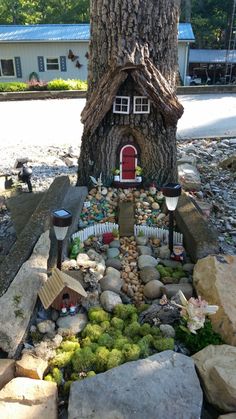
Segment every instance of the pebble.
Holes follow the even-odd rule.
[[[107,267],[111,267],[115,268],[115,269],[120,271],[122,268],[122,264],[120,260],[115,258],[110,258],[105,261],[107,262],[105,262]]]
[[[151,280],[153,281],[149,281],[144,287],[143,291],[145,296],[149,299],[155,299],[161,297],[162,293],[162,289],[163,285],[159,280]]]
[[[156,267],[158,264],[158,260],[151,256],[147,255],[142,255],[138,257],[138,263],[139,269],[141,269],[147,266],[148,267]]]
[[[175,330],[171,325],[165,324],[161,324],[160,327],[160,329],[164,337],[170,338],[174,338],[175,336]]]
[[[118,248],[109,248],[107,251],[107,258],[115,258],[119,256],[120,252]]]

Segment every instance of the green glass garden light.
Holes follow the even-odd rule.
[[[169,248],[172,254],[173,250],[173,237],[174,217],[174,212],[177,206],[179,197],[181,194],[181,188],[180,184],[176,183],[168,183],[162,187],[162,192],[165,197],[166,205],[169,212]]]
[[[55,235],[58,243],[57,266],[58,269],[61,270],[62,258],[62,252],[63,240],[65,239],[68,229],[72,222],[72,215],[69,211],[62,208],[63,209],[58,209],[53,211],[52,214],[52,222],[54,229]]]

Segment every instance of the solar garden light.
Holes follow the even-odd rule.
[[[32,186],[30,178],[31,178],[32,174],[32,170],[31,168],[26,165],[28,164],[23,164],[19,173],[18,174],[18,179],[22,182],[27,184],[29,192],[32,192]]]
[[[180,184],[174,183],[168,183],[162,187],[162,192],[165,197],[166,205],[169,212],[169,248],[172,254],[173,250],[173,237],[174,217],[174,212],[177,206],[179,197],[181,194],[181,188]]]
[[[57,257],[57,267],[60,271],[61,270],[62,258],[62,252],[63,240],[65,239],[68,229],[72,222],[72,215],[69,211],[62,208],[63,209],[58,209],[52,212],[52,222],[54,229],[55,234],[57,241],[58,250]]]

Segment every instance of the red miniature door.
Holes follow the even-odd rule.
[[[131,145],[126,145],[121,149],[120,156],[120,181],[129,182],[134,182],[136,178],[135,170],[137,165],[137,151],[135,147]]]

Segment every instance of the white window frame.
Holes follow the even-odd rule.
[[[16,78],[16,72],[15,63],[15,59],[11,57],[1,57],[0,60],[0,78]],[[14,75],[8,75],[10,76],[4,75],[3,76],[2,67],[1,61],[4,60],[11,60],[13,63]]]
[[[48,71],[60,71],[60,60],[58,56],[53,56],[55,57],[45,57],[45,70]],[[58,63],[58,69],[54,69],[48,68],[48,65],[47,60],[54,60],[57,59]],[[51,64],[53,63],[49,63],[49,67],[50,65]],[[56,64],[55,62],[54,65]]]
[[[150,99],[149,99],[145,96],[134,96],[133,107],[133,113],[136,114],[146,114],[150,113]],[[141,106],[142,109],[142,106],[148,106],[148,109],[146,110],[137,111],[136,108],[136,106]],[[142,103],[142,99],[147,99],[148,101],[147,105],[146,103],[144,104]],[[137,98],[138,99],[141,99],[141,103],[139,104],[136,103]]]
[[[113,113],[122,114],[129,114],[130,112],[130,97],[126,96],[116,96],[113,103]],[[126,99],[127,101],[127,105],[126,103],[123,105],[127,106],[127,111],[120,110],[120,111],[116,109],[116,105],[118,106],[122,106],[122,99]],[[121,103],[120,104],[116,103],[116,99],[121,99]]]

